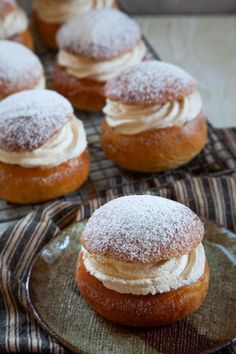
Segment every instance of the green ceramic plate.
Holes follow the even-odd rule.
[[[41,325],[61,343],[75,352],[97,354],[135,354],[176,353],[187,354],[213,351],[230,343],[236,336],[236,235],[227,230],[216,225],[209,221],[205,221],[206,231],[204,244],[210,268],[210,288],[206,301],[198,312],[184,320],[172,325],[149,329],[135,329],[114,324],[106,320],[89,308],[81,296],[75,284],[74,278],[76,261],[80,247],[80,235],[85,223],[81,222],[73,225],[65,232],[52,240],[42,251],[37,258],[30,272],[27,282],[28,301],[34,313]]]

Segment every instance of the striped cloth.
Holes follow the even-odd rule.
[[[0,328],[0,353],[8,352],[15,353],[20,352],[29,353],[33,352],[44,353],[71,353],[60,345],[50,336],[41,329],[27,306],[25,287],[26,278],[30,267],[37,254],[47,242],[58,234],[74,217],[79,205],[75,203],[56,201],[45,208],[41,208],[25,217],[15,225],[8,228],[0,237]],[[200,216],[208,218],[236,232],[236,172],[218,177],[194,176],[185,175],[185,178],[175,181],[174,180],[163,188],[159,187],[158,181],[156,181],[156,189],[144,190],[142,186],[136,184],[135,192],[149,193],[173,199],[186,204]],[[127,186],[121,187],[114,193],[114,188],[102,198],[92,200],[85,205],[81,206],[79,215],[81,219],[89,217],[96,208],[110,199],[119,195],[133,193]],[[236,346],[231,345],[220,353],[236,353]]]

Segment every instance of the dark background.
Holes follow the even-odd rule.
[[[223,13],[227,14],[232,13],[236,13],[236,0],[121,0],[120,2],[123,8],[128,12],[134,14],[218,14]],[[32,5],[33,1],[31,0],[18,0],[19,4],[25,8],[29,10]]]

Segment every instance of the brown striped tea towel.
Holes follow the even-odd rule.
[[[219,176],[210,177],[205,175],[191,175],[187,174],[178,180],[172,179],[162,186],[157,176],[155,184],[145,185],[135,182],[135,189],[129,187],[127,183],[116,189],[112,187],[112,192],[107,194],[100,198],[92,200],[85,205],[80,206],[74,203],[57,201],[50,204],[46,207],[42,207],[27,216],[15,225],[8,228],[0,237],[0,353],[10,352],[15,353],[21,352],[26,353],[36,352],[41,353],[71,353],[59,344],[40,327],[27,306],[25,288],[25,282],[30,267],[37,254],[47,242],[71,222],[76,212],[80,207],[80,218],[87,218],[100,205],[112,198],[125,194],[149,193],[166,197],[179,201],[187,205],[196,212],[199,216],[208,218],[236,232],[236,173],[224,173]],[[224,353],[236,353],[236,347],[232,345],[220,352]],[[236,159],[230,163],[235,163]]]
[[[0,268],[1,276],[0,291],[1,295],[0,302],[0,353],[7,352],[15,353],[19,352],[26,353],[32,352],[47,353],[70,353],[42,330],[27,307],[24,285],[29,268],[40,249],[66,225],[71,221],[79,207],[78,204],[67,202],[55,202],[46,208],[42,208],[30,214],[15,225],[6,230],[0,237]],[[155,194],[177,200],[187,205],[200,215],[211,219],[236,231],[236,175],[226,177],[210,178],[194,178],[190,181],[179,181],[172,184],[167,188],[159,189]],[[81,207],[80,214],[82,218],[87,218],[100,204],[104,203],[105,199],[96,199]],[[221,352],[228,353],[235,353],[233,345]]]

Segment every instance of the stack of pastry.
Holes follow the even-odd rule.
[[[147,196],[132,196],[115,199],[96,210],[86,225],[81,238],[82,248],[79,256],[76,274],[76,280],[81,293],[90,306],[106,318],[121,324],[144,327],[168,324],[181,319],[197,310],[202,303],[207,293],[209,276],[208,267],[203,246],[201,242],[204,234],[204,227],[198,217],[187,207],[179,203],[164,198]]]
[[[42,39],[48,46],[52,48],[56,48],[56,34],[60,27],[72,17],[77,16],[95,9],[108,8],[117,6],[115,0],[36,0],[34,4],[34,23]],[[82,26],[82,24],[78,23],[78,26]]]
[[[157,61],[146,61],[125,70],[107,83],[105,92],[107,100],[104,110],[105,116],[101,131],[101,141],[102,147],[107,156],[119,166],[126,169],[142,172],[156,172],[176,168],[188,162],[201,151],[205,144],[207,137],[207,125],[202,110],[202,103],[195,79],[181,68],[168,63]]]
[[[66,194],[78,188],[87,178],[89,166],[89,160],[86,150],[87,144],[86,137],[82,122],[77,119],[74,115],[72,107],[67,100],[55,92],[47,90],[30,90],[14,94],[1,101],[0,108],[0,197],[8,201],[22,204],[43,202]]]
[[[118,10],[110,9],[104,9],[102,10],[95,10],[80,16],[71,20],[62,27],[58,33],[57,38],[59,49],[58,60],[58,64],[55,71],[55,89],[69,99],[75,107],[86,110],[99,111],[104,107],[105,103],[104,87],[107,80],[109,80],[126,68],[142,61],[145,55],[145,48],[142,42],[140,30],[137,24],[130,18]]]
[[[0,0],[0,39],[7,39],[19,42],[32,49],[32,38],[28,29],[28,21],[27,17],[25,13],[17,4],[15,0]]]

